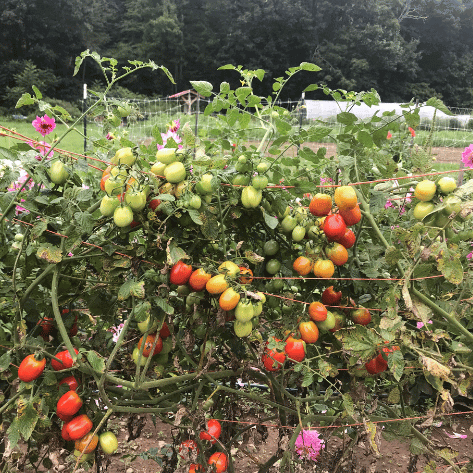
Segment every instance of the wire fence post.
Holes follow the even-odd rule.
[[[83,123],[84,145],[83,147],[84,149],[84,154],[86,154],[87,148],[87,115],[86,117],[85,112],[87,109],[87,85],[85,82],[83,85],[83,98],[82,105],[83,103],[82,110],[83,115],[84,113],[83,122]]]

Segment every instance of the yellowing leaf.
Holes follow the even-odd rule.
[[[435,360],[429,357],[422,356],[422,362],[424,366],[425,370],[435,377],[437,377],[449,381],[451,374],[451,370],[447,367],[439,363]]]

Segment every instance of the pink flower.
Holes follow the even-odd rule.
[[[168,133],[161,133],[161,136],[163,141],[163,145],[161,145],[157,144],[157,148],[158,150],[164,148],[166,144],[168,139],[171,138],[177,143],[181,143],[182,139],[179,135],[174,132],[170,131],[166,132]],[[184,146],[180,145],[178,147],[179,149],[184,148],[182,147]]]
[[[473,257],[473,252],[471,252],[465,257],[469,260],[471,260]]]
[[[112,140],[116,139],[115,135],[113,133],[109,132],[108,134],[107,132],[106,139],[108,140]]]
[[[46,115],[42,117],[37,116],[35,120],[32,121],[32,124],[35,129],[43,136],[44,136],[50,133],[54,130],[56,126],[55,119],[51,118]]]
[[[409,203],[412,201],[412,197],[411,199],[412,193],[407,193],[405,199],[406,202]]]
[[[119,325],[115,327],[115,326],[110,327],[110,331],[114,332],[113,333],[112,339],[115,343],[117,342],[124,325],[123,323]]]
[[[424,323],[422,322],[417,322],[417,329],[422,329],[420,328],[424,327]],[[431,320],[430,320],[426,323],[431,324],[434,322]]]
[[[473,168],[473,144],[470,144],[469,146],[465,148],[463,153],[462,154],[462,162],[466,167]]]
[[[300,459],[308,459],[316,461],[324,445],[324,441],[319,438],[319,433],[315,430],[302,430],[299,434],[296,440],[295,445],[295,452],[298,454]]]
[[[392,135],[393,136],[389,130],[388,132],[386,140],[387,139],[392,139]]]
[[[33,148],[39,151],[41,156],[45,156],[51,150],[51,146],[46,142],[42,141],[35,143],[33,141],[29,141],[28,144]],[[53,156],[54,152],[55,151],[51,151],[49,154],[47,159],[49,159]],[[42,161],[42,157],[38,155],[36,158],[38,161]]]
[[[386,209],[387,209],[391,207],[394,207],[394,204],[389,200],[388,199],[384,207]]]
[[[180,127],[180,120],[178,119],[176,120],[171,121],[171,123],[167,125],[168,129],[168,132],[170,132],[174,133],[178,131]]]
[[[412,127],[408,127],[408,129],[410,132],[412,137],[415,137],[416,134],[414,129]]]

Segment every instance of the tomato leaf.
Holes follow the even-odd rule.
[[[337,331],[335,334],[336,338],[343,344],[343,349],[347,351],[351,355],[358,358],[362,361],[367,361],[375,355],[377,349],[377,345],[384,341],[375,332],[370,330],[365,327],[357,324],[355,327]]]
[[[437,260],[437,266],[438,270],[442,272],[443,276],[450,282],[457,285],[463,281],[463,268],[459,256],[455,253],[446,248],[440,251],[439,256]]]
[[[86,356],[88,361],[94,370],[103,373],[105,370],[105,362],[103,358],[95,351],[86,351]]]
[[[192,221],[198,225],[202,225],[203,223],[202,219],[200,218],[200,214],[198,210],[193,209],[189,209],[191,210],[188,210],[188,213],[192,220]]]
[[[275,217],[270,215],[266,212],[264,212],[264,219],[267,226],[271,229],[275,229],[278,225],[278,219]]]
[[[11,357],[9,352],[5,352],[0,358],[0,372],[6,371],[9,368],[11,360]]]
[[[144,286],[144,281],[140,281],[138,282],[132,279],[125,282],[120,288],[118,292],[118,300],[123,301],[127,299],[131,296],[134,296],[140,298],[144,298],[145,293]]]
[[[162,309],[166,314],[170,315],[174,314],[174,307],[168,304],[166,300],[162,298],[158,297],[155,297],[152,299],[156,306]]]
[[[24,440],[28,440],[31,436],[33,432],[39,418],[38,412],[34,407],[32,402],[28,402],[25,407],[23,411],[19,414],[18,419],[18,430],[23,438]]]
[[[35,101],[31,96],[29,93],[24,93],[17,102],[15,108],[20,108],[23,106],[27,105],[31,105],[35,103]]]
[[[191,84],[196,91],[201,95],[205,97],[209,97],[212,95],[212,91],[213,87],[212,84],[206,81],[190,81]]]
[[[36,254],[37,258],[47,261],[49,263],[59,263],[62,259],[62,252],[59,248],[49,244],[45,243],[38,248]]]
[[[133,317],[134,317],[137,322],[142,322],[146,320],[150,315],[151,311],[151,306],[150,302],[146,301],[140,303],[136,305],[135,306],[132,312]]]

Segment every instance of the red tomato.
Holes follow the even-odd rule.
[[[384,365],[379,363],[378,358],[379,357],[376,357],[365,364],[365,367],[369,374],[377,374],[385,370],[387,366],[385,368]]]
[[[53,359],[51,360],[51,364],[54,370],[57,371],[71,368],[73,365],[73,361],[71,356],[68,350],[65,350],[55,355],[59,360],[62,360],[60,362]],[[74,350],[77,355],[79,352],[75,347]]]
[[[228,466],[228,459],[225,453],[221,452],[214,452],[210,457],[208,461],[208,464],[214,468],[216,473],[222,473],[226,471]]]
[[[168,326],[166,322],[164,321],[161,329],[159,335],[163,340],[171,335],[171,333]]]
[[[84,414],[77,416],[67,423],[65,427],[66,433],[70,438],[72,440],[76,440],[80,439],[86,435],[91,430],[93,426],[92,422],[88,416]]]
[[[70,416],[74,415],[78,412],[81,407],[83,403],[76,391],[71,390],[61,396],[57,403],[56,410],[58,415],[66,416]]]
[[[216,443],[216,440],[220,437],[221,431],[221,425],[219,421],[215,419],[209,419],[207,422],[207,431],[205,432],[200,432],[200,439],[203,440],[207,440],[211,442],[212,444]]]
[[[326,248],[325,252],[327,256],[335,265],[340,266],[344,265],[348,260],[349,255],[346,248],[342,244],[334,242]]]
[[[360,221],[362,216],[361,211],[359,207],[359,203],[353,209],[349,210],[339,210],[339,213],[345,222],[347,226],[351,226],[355,225]]]
[[[239,280],[241,284],[250,284],[253,280],[253,273],[251,269],[244,266],[239,266],[240,271],[240,275]]]
[[[312,321],[317,322],[321,322],[326,320],[328,311],[325,305],[318,301],[313,301],[315,302],[310,303],[308,310],[309,315]]]
[[[293,361],[300,362],[304,360],[306,352],[306,346],[305,342],[301,339],[297,339],[289,336],[286,341],[285,351],[289,359]]]
[[[75,377],[74,376],[70,376],[61,380],[58,384],[58,386],[61,386],[62,384],[66,384],[68,385],[70,390],[76,391],[79,385],[79,383]]]
[[[335,240],[343,236],[346,230],[346,224],[343,218],[338,214],[332,214],[325,217],[323,227],[323,231],[329,240]]]
[[[263,352],[262,360],[265,367],[268,371],[278,371],[282,366],[285,361],[286,357],[286,352],[281,352],[276,349],[272,349],[266,348],[264,354]],[[275,342],[279,342],[282,340],[274,338]]]
[[[323,292],[321,297],[322,299],[323,304],[328,305],[338,305],[342,297],[342,291],[336,291],[334,290],[334,286],[328,286]]]
[[[157,334],[149,334],[146,339],[145,344],[143,351],[143,356],[149,357]],[[163,345],[162,339],[158,334],[158,340],[151,356],[157,355],[162,351]],[[139,341],[137,347],[139,351],[144,340],[144,336],[142,336]]]
[[[368,309],[364,308],[359,308],[353,311],[352,311],[351,315],[352,319],[355,324],[366,325],[370,323],[371,321],[371,315]]]
[[[319,331],[317,325],[312,321],[301,322],[299,325],[299,330],[301,334],[301,338],[307,343],[314,343],[318,340],[319,336]]]
[[[72,440],[67,432],[66,427],[67,427],[67,423],[66,421],[62,427],[61,434],[61,435],[63,439],[67,441],[71,441]]]
[[[179,454],[183,459],[188,458],[189,458],[191,451],[195,451],[198,455],[199,451],[197,444],[194,440],[190,439],[189,439],[182,442],[181,443],[179,447]]]
[[[21,381],[28,383],[36,379],[43,373],[46,363],[46,359],[37,360],[34,354],[30,354],[23,359],[19,367],[18,372],[18,376]]]
[[[336,242],[341,244],[342,245],[347,249],[352,248],[355,243],[356,239],[356,235],[355,234],[351,229],[347,228],[344,235],[340,238],[337,239]]]
[[[203,465],[194,463],[189,466],[189,470],[188,473],[203,473],[204,471]]]
[[[171,269],[170,274],[170,283],[177,285],[183,285],[187,283],[192,273],[192,266],[185,263],[180,259]]]

